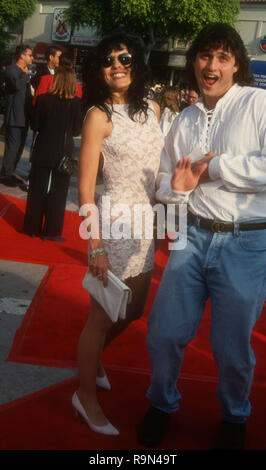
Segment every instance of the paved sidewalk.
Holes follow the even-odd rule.
[[[20,326],[29,305],[41,281],[47,270],[47,266],[21,263],[10,261],[0,260],[0,374],[1,378],[0,385],[0,405],[21,397],[69,378],[77,374],[76,370],[63,369],[50,367],[37,366],[8,362],[4,362],[11,348],[16,331]],[[27,178],[30,168],[29,159],[29,155],[33,132],[29,131],[24,152],[16,170],[16,175],[23,179]],[[78,200],[77,175],[73,174],[71,181],[67,201],[67,210],[78,211]],[[0,193],[11,195],[18,198],[26,199],[28,194],[17,188],[10,188],[0,184]],[[4,151],[4,138],[0,135],[0,169],[2,164],[2,159]],[[80,142],[80,137],[75,138],[75,157],[78,158]],[[99,180],[96,191],[100,192],[102,187],[101,180]]]

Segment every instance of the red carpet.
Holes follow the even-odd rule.
[[[58,367],[75,368],[77,345],[80,333],[87,320],[89,308],[89,296],[81,285],[86,270],[85,266],[59,264],[50,267],[39,288],[15,337],[8,360],[11,361]],[[126,369],[149,371],[150,369],[145,343],[147,327],[147,318],[159,284],[156,278],[156,274],[160,268],[156,264],[155,273],[151,286],[143,317],[132,325],[106,349],[103,356],[104,362],[110,366]],[[208,304],[196,337],[186,349],[182,374],[193,374],[216,379],[217,371],[212,355],[209,341],[210,317],[210,309]],[[255,381],[266,383],[265,361],[266,323],[265,309],[257,324],[252,337],[252,341],[257,361],[255,372]],[[160,259],[160,251],[155,258]]]
[[[64,264],[87,265],[87,241],[80,239],[78,229],[81,220],[77,213],[66,211],[63,235],[66,239],[66,242],[62,244],[49,241],[44,242],[39,238],[32,238],[22,232],[26,201],[9,196],[0,194],[0,259],[4,259],[39,264],[55,264],[62,263]]]
[[[77,386],[77,379],[72,379],[10,403],[0,407],[0,449],[11,450],[88,450],[92,449],[111,450],[144,449],[137,443],[136,434],[136,428],[148,405],[145,395],[149,382],[148,376],[133,373],[113,371],[107,370],[113,388],[111,392],[99,391],[98,396],[106,414],[119,429],[121,435],[117,437],[103,436],[90,431],[85,423],[75,417],[71,404],[71,397]],[[215,384],[180,379],[180,389],[183,396],[181,411],[173,415],[166,439],[159,449],[180,451],[190,449],[213,449],[217,427],[220,417],[218,404],[215,395]],[[253,387],[251,399],[255,404],[253,414],[248,421],[246,449],[264,449],[266,445],[265,423],[266,417],[264,402],[265,398],[265,388]]]
[[[82,422],[75,421],[70,405],[71,394],[77,385],[75,380],[71,380],[0,407],[1,418],[0,435],[0,449],[138,449],[134,428],[148,405],[145,395],[149,382],[150,367],[145,345],[147,318],[167,260],[167,243],[163,241],[156,255],[154,273],[148,299],[143,317],[128,328],[104,353],[103,360],[113,387],[112,394],[100,390],[100,399],[106,414],[121,431],[120,438],[101,437],[90,432]],[[78,338],[88,316],[89,296],[80,285],[86,271],[87,257],[87,242],[80,239],[78,233],[80,219],[77,213],[66,212],[63,236],[68,240],[64,245],[31,238],[21,233],[25,201],[0,195],[0,258],[49,265],[48,271],[37,291],[20,327],[15,336],[12,348],[7,360],[11,361],[59,367],[76,367],[76,354]],[[173,418],[172,431],[164,445],[164,449],[211,449],[215,431],[220,418],[218,402],[215,396],[217,372],[209,344],[210,309],[208,304],[197,335],[187,349],[181,375],[180,388],[184,393],[181,411]],[[250,437],[248,448],[266,448],[264,428],[266,414],[264,402],[266,379],[265,363],[266,321],[265,311],[256,326],[252,339],[253,346],[257,360],[252,396],[254,401],[253,414],[249,421]],[[182,429],[181,434],[176,431]]]

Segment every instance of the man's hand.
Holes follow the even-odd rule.
[[[27,65],[22,65],[17,63],[16,65],[22,70],[22,72],[26,73],[27,74],[29,73],[29,69],[28,69]]]
[[[207,169],[208,165],[206,162],[200,164],[192,171],[192,163],[190,157],[187,156],[178,161],[171,182],[172,189],[178,191],[182,191],[186,192],[194,189],[198,185],[199,179],[202,173]]]
[[[211,159],[215,157],[215,154],[210,152],[201,159],[193,163],[191,162],[191,158],[187,156],[183,158],[178,162],[176,167],[171,181],[172,189],[178,191],[182,191],[186,192],[194,189],[198,185],[205,182],[211,181],[208,172],[208,166]]]
[[[198,160],[193,163],[192,164],[192,168],[198,164],[205,163],[209,164],[209,162],[217,155],[214,153],[210,152],[206,154],[205,153],[204,157]]]
[[[192,162],[191,168],[192,166],[192,172],[197,171],[197,167],[202,165],[202,163],[207,163],[207,165],[209,165],[209,162],[217,155],[213,154],[215,153],[209,152],[201,159],[193,163]],[[198,184],[206,183],[207,182],[211,181],[211,179],[208,172],[208,166],[207,167],[204,172],[200,176]]]

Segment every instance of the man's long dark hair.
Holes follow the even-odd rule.
[[[230,51],[235,57],[236,65],[238,65],[238,69],[233,78],[234,82],[239,84],[240,86],[251,85],[253,82],[253,76],[250,69],[250,64],[246,49],[240,36],[236,30],[228,24],[220,23],[211,23],[204,27],[192,43],[186,55],[186,66],[184,74],[190,86],[194,89],[199,91],[197,82],[195,77],[193,65],[194,62],[198,53],[206,50],[222,48],[227,51]]]
[[[83,101],[85,110],[92,106],[96,106],[105,111],[110,119],[112,112],[112,107],[106,106],[106,102],[112,102],[112,95],[110,89],[104,80],[102,72],[102,67],[101,63],[103,58],[111,53],[112,50],[118,51],[123,49],[123,46],[126,46],[130,54],[132,54],[132,60],[131,73],[132,81],[128,89],[129,117],[133,120],[137,113],[142,112],[147,120],[147,114],[148,104],[145,99],[146,90],[146,86],[150,78],[149,70],[144,62],[143,53],[139,45],[126,35],[118,33],[103,39],[98,45],[94,54],[89,59],[87,64],[84,69],[84,97]]]

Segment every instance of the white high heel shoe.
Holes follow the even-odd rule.
[[[96,385],[106,390],[111,390],[111,385],[105,372],[104,370],[104,376],[102,377],[96,377]]]
[[[75,392],[72,398],[72,404],[76,412],[76,414],[80,414],[81,416],[92,431],[103,434],[108,435],[118,436],[119,435],[119,431],[108,421],[109,422],[105,425],[101,426],[94,425],[88,417],[85,410],[82,405],[80,401],[76,392]]]

